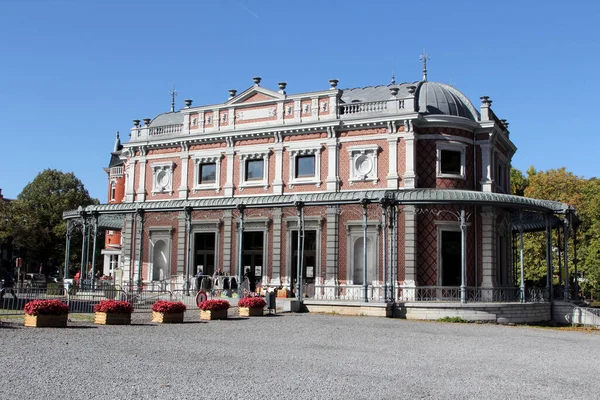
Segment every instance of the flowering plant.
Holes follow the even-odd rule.
[[[252,308],[264,308],[266,305],[266,301],[261,297],[246,297],[239,300],[238,305],[239,307]]]
[[[121,314],[131,314],[133,311],[133,307],[130,303],[126,301],[110,300],[103,300],[94,306],[94,312],[99,312]]]
[[[229,302],[225,300],[205,300],[198,305],[201,310],[206,311],[227,310],[230,306]]]
[[[24,313],[31,315],[59,315],[68,314],[69,310],[68,305],[58,300],[35,300],[27,303],[24,307]]]
[[[176,302],[163,300],[159,300],[154,303],[152,307],[152,311],[166,314],[173,313],[181,313],[186,311],[186,305],[181,302]]]

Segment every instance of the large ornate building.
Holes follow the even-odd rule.
[[[507,128],[508,123],[494,114],[490,98],[483,95],[477,108],[455,87],[426,80],[415,82],[339,90],[337,80],[329,80],[330,87],[317,92],[286,94],[286,82],[280,82],[278,92],[260,86],[261,78],[254,78],[254,84],[240,93],[233,89],[223,103],[195,106],[187,99],[184,108],[161,114],[152,119],[135,120],[127,143],[116,142],[109,167],[109,203],[64,214],[67,219],[93,216],[98,225],[108,228],[105,273],[114,273],[119,282],[137,285],[167,284],[171,287],[186,287],[200,268],[206,276],[218,270],[237,277],[249,271],[262,286],[283,286],[295,291],[299,276],[305,293],[311,298],[361,300],[385,299],[424,300],[437,299],[466,300],[472,297],[495,296],[499,290],[514,289],[522,280],[513,264],[512,231],[549,228],[556,215],[569,211],[563,203],[509,196],[511,159],[516,150]],[[517,219],[531,224],[513,224]]]

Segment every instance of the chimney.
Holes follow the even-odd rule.
[[[285,90],[287,85],[287,82],[279,82],[278,84],[279,90],[280,88],[279,93],[286,95],[284,94],[286,94]]]

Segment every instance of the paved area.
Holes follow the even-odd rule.
[[[569,331],[544,328],[406,321],[397,319],[306,314],[286,314],[205,322],[199,320],[199,311],[187,311],[185,324],[159,325],[150,322],[151,313],[134,313],[132,326],[95,326],[90,315],[73,315],[68,328],[23,328],[18,317],[2,318],[0,333],[2,348],[1,398],[12,399],[301,399],[520,399],[597,399],[600,391],[600,332]]]

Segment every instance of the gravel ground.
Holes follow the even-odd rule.
[[[132,326],[96,326],[89,315],[72,315],[67,329],[22,327],[22,318],[4,318],[0,328],[2,351],[0,383],[0,399],[235,399],[239,398],[284,399],[290,398],[331,399],[438,399],[517,399],[521,398],[568,399],[597,399],[600,392],[600,333],[527,327],[514,327],[483,324],[458,324],[410,321],[394,319],[307,314],[279,314],[275,316],[230,319],[223,321],[199,321],[199,311],[187,311],[185,324],[159,325],[151,323],[151,313],[134,313]]]

